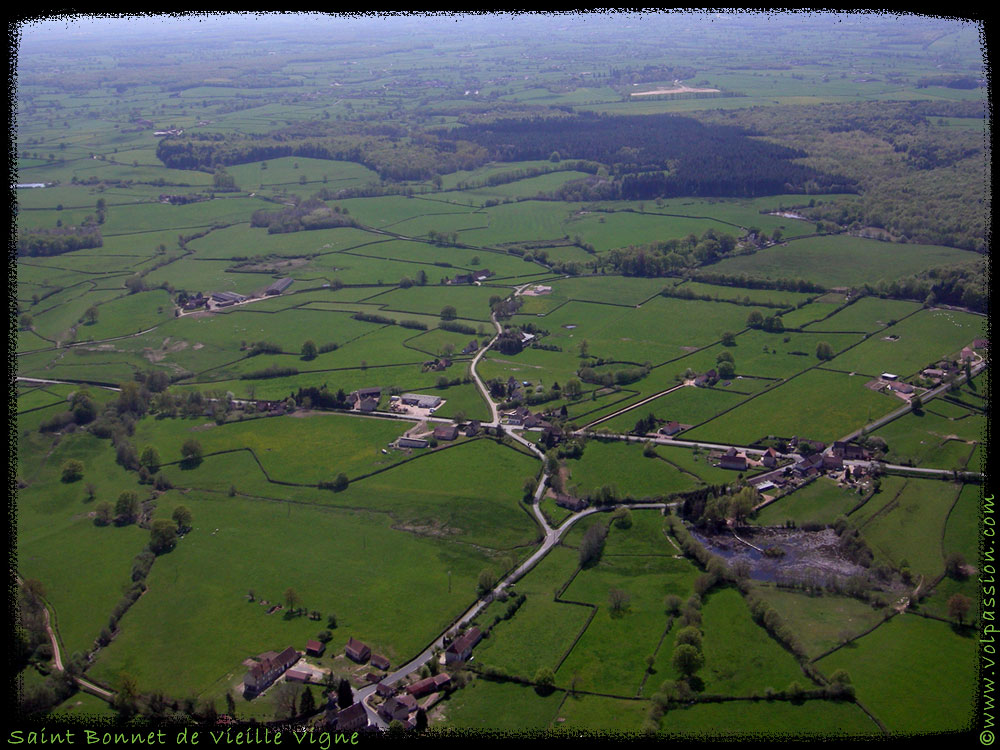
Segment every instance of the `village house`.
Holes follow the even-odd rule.
[[[345,654],[351,659],[359,664],[363,664],[369,660],[371,653],[370,647],[363,643],[351,637],[348,642],[345,648]]]
[[[441,689],[450,685],[450,676],[446,673],[439,673],[439,674],[428,677],[412,684],[405,689],[409,695],[418,698],[430,693]]]
[[[368,716],[362,703],[356,703],[351,706],[338,712],[335,718],[337,731],[345,733],[362,730],[368,728]]]
[[[378,713],[381,718],[387,722],[395,720],[404,722],[408,719],[410,712],[417,710],[417,703],[411,696],[405,695],[389,697],[378,709]]]

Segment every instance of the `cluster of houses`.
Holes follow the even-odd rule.
[[[787,473],[800,478],[814,476],[827,471],[843,470],[845,460],[870,460],[870,453],[862,447],[841,441],[834,442],[828,451],[825,443],[792,437],[788,447],[805,455],[801,460],[788,468]],[[767,449],[758,461],[749,458],[747,454],[732,447],[723,453],[717,456],[719,468],[742,471],[757,465],[770,469],[777,468],[782,456],[772,447]]]

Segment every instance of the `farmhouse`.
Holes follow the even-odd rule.
[[[735,448],[729,448],[720,458],[719,468],[742,471],[746,471],[748,465],[746,456],[738,453]]]
[[[889,388],[896,393],[906,394],[910,394],[914,392],[914,387],[907,383],[898,381],[890,383]]]
[[[864,460],[868,458],[869,454],[864,448],[841,441],[835,441],[832,446],[832,451],[834,455],[838,455],[847,460]]]
[[[261,655],[260,660],[250,668],[244,678],[244,694],[250,694],[261,693],[299,659],[299,654],[291,645],[278,655],[272,652]]]
[[[762,458],[762,464],[768,468],[774,468],[777,464],[779,455],[772,446],[770,447]]]
[[[468,660],[471,655],[473,647],[483,638],[482,633],[478,627],[473,627],[464,634],[449,645],[445,652],[445,657],[446,663],[463,662]]]
[[[363,643],[351,637],[348,642],[345,648],[345,653],[349,658],[358,663],[364,663],[369,660],[371,653],[370,647]]]
[[[681,429],[681,425],[676,421],[670,421],[663,427],[658,430],[659,434],[666,436],[671,436],[678,433]]]
[[[459,432],[457,425],[438,425],[434,430],[433,434],[435,439],[450,441],[457,439]]]

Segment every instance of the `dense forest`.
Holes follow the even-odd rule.
[[[681,196],[742,197],[784,193],[853,192],[855,181],[794,162],[808,154],[804,151],[754,139],[741,127],[703,124],[692,118],[669,115],[615,116],[582,115],[572,118],[557,118],[501,120],[486,124],[474,124],[453,132],[488,149],[493,160],[511,161],[571,158],[592,160],[605,164],[620,181],[613,185],[597,176],[586,183],[599,193],[589,198],[615,198],[631,200]]]
[[[704,122],[735,125],[768,134],[768,139],[809,153],[802,162],[820,170],[836,170],[857,184],[861,199],[847,197],[801,213],[813,219],[835,221],[852,229],[875,227],[886,230],[895,240],[944,245],[985,252],[985,207],[982,196],[984,179],[988,184],[990,173],[983,174],[983,136],[981,127],[949,127],[946,118],[960,118],[974,124],[985,116],[984,108],[977,102],[918,101],[910,102],[864,102],[807,106],[754,107],[737,111],[703,111],[696,116]]]

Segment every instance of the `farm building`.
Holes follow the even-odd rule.
[[[426,448],[428,445],[428,440],[403,436],[396,440],[397,447],[404,448]]]
[[[437,408],[442,402],[441,398],[437,396],[426,395],[420,394],[409,393],[401,395],[402,404],[413,406],[420,408]]]
[[[776,467],[779,455],[774,448],[769,448],[762,458],[762,464],[768,468]]]
[[[388,670],[390,667],[390,661],[385,656],[378,654],[372,654],[371,661],[372,666],[382,670]]]
[[[371,650],[369,646],[351,637],[348,642],[345,648],[345,653],[349,658],[358,663],[362,663],[367,662],[371,654]]]
[[[217,307],[224,307],[245,301],[247,297],[234,292],[215,292],[211,294],[211,299],[215,302]]]
[[[307,655],[318,657],[322,656],[326,646],[322,642],[315,640],[308,640],[306,644],[306,651]]]
[[[285,277],[274,282],[265,289],[265,294],[271,296],[280,294],[288,288],[293,283],[293,279]]]

